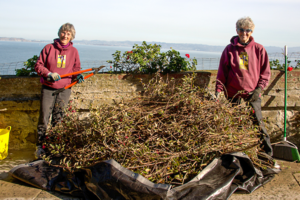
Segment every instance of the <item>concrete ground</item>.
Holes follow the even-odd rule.
[[[23,164],[30,162],[34,160],[34,150],[9,150],[9,154],[7,158],[3,160],[0,160],[0,200],[5,200],[9,199],[18,200],[47,200],[57,200],[61,199],[66,200],[80,200],[80,198],[73,197],[56,192],[51,192],[42,190],[22,182],[10,176],[8,172],[14,167],[18,165]]]
[[[7,158],[3,160],[0,160],[0,200],[5,199],[16,199],[20,200],[26,199],[35,200],[42,199],[44,200],[49,199],[54,200],[58,199],[69,200],[79,200],[80,198],[73,197],[56,192],[50,192],[35,188],[27,184],[17,180],[13,178],[8,174],[9,170],[18,165],[30,162],[30,161],[34,160],[33,150],[22,151],[10,150]],[[256,190],[250,194],[233,194],[228,200],[237,200],[244,199],[242,200],[259,199],[278,199],[282,200],[287,199],[300,199],[300,163],[296,163],[283,161],[278,161],[278,163],[281,167],[282,171],[270,182]]]
[[[277,163],[281,166],[281,170],[282,170],[279,174],[275,175],[275,178],[250,194],[238,194],[234,193],[229,199],[230,200],[260,200],[264,199],[296,200],[300,200],[300,163],[289,162],[285,161],[277,160]]]

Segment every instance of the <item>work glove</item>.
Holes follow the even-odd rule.
[[[56,81],[60,80],[61,78],[59,74],[55,72],[53,73],[50,72],[48,75],[48,76],[51,80]]]
[[[261,92],[262,92],[262,89],[259,87],[257,87],[253,92],[253,93],[249,101],[252,102],[257,101]]]
[[[213,94],[209,92],[210,96],[210,99],[213,100],[218,101],[219,96],[219,92],[215,92],[215,94]]]
[[[76,81],[77,79],[79,84],[80,83],[84,82],[84,78],[82,74],[80,74],[76,77]]]
[[[215,99],[218,100],[220,95],[220,94],[221,93],[216,91],[215,95]]]

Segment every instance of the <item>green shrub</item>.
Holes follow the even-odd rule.
[[[20,69],[16,69],[15,72],[16,70],[16,75],[19,76],[37,76],[37,74],[34,68],[37,61],[38,57],[39,56],[35,55],[31,58],[30,58],[25,62],[24,63],[24,68]]]
[[[296,64],[297,65],[293,68],[300,68],[300,60],[295,60]]]
[[[148,44],[144,41],[141,46],[135,44],[132,50],[125,52],[121,56],[121,51],[116,51],[113,55],[113,60],[109,60],[106,62],[113,64],[114,71],[134,73],[138,72],[147,74],[150,73],[154,73],[160,70],[161,72],[166,73],[172,73],[191,70],[196,70],[197,60],[195,59],[187,59],[190,57],[189,54],[185,54],[187,58],[181,57],[179,52],[173,49],[166,52],[160,52],[161,45],[153,44]]]
[[[285,68],[285,63],[281,64],[279,60],[277,59],[275,60],[271,60],[269,61],[271,69],[280,70],[284,70]],[[295,66],[290,66],[291,61],[289,60],[287,60],[287,67],[291,67],[296,68],[294,69],[300,68],[300,60],[295,60],[296,63]]]

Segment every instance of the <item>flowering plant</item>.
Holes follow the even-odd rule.
[[[279,60],[277,59],[275,60],[271,60],[269,61],[271,69],[282,70],[286,69],[285,68],[285,63],[281,64]],[[291,70],[300,68],[300,60],[295,60],[294,62],[296,63],[293,63],[294,67],[292,66],[290,66],[290,65],[292,61],[291,60],[287,60],[287,71],[293,71]]]
[[[300,68],[300,60],[295,60],[296,63],[294,68]]]
[[[165,73],[171,73],[183,71],[194,70],[196,69],[197,61],[195,58],[190,60],[190,54],[185,54],[186,58],[181,57],[179,52],[173,49],[166,52],[160,52],[161,45],[153,44],[148,44],[144,41],[141,46],[134,44],[132,51],[127,51],[121,55],[121,51],[116,51],[113,55],[114,60],[107,61],[108,63],[112,63],[115,69],[117,69],[121,72],[129,72],[134,73],[138,72],[143,73],[154,73],[158,71]]]

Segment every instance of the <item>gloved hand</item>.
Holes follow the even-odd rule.
[[[210,99],[213,100],[217,101],[219,97],[219,93],[221,92],[215,92],[215,94],[213,94],[209,92],[210,96]]]
[[[84,78],[82,74],[79,74],[76,79],[77,81],[78,79],[78,83],[80,83],[84,82]]]
[[[50,72],[48,75],[48,77],[55,81],[57,81],[61,79],[60,75],[57,73],[56,72],[52,73]]]
[[[262,92],[262,89],[259,87],[257,87],[253,92],[253,93],[249,101],[252,102],[257,101],[261,92]]]
[[[220,94],[221,93],[216,91],[215,96],[217,101],[219,98]]]

